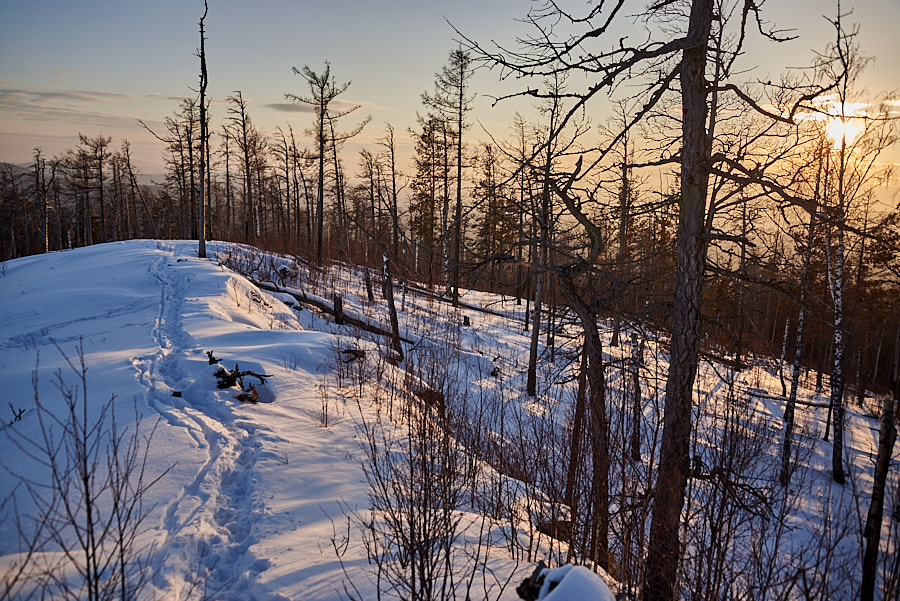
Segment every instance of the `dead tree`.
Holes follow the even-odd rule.
[[[384,286],[384,295],[388,305],[391,330],[391,342],[392,348],[396,354],[396,361],[399,363],[404,358],[399,328],[399,323],[393,293],[393,285],[391,277],[390,260],[388,254],[383,254],[383,261],[382,274]]]
[[[318,167],[317,191],[315,224],[316,246],[316,259],[320,264],[323,258],[324,227],[325,162],[329,139],[326,133],[326,126],[333,127],[334,122],[358,109],[361,105],[355,105],[342,111],[335,111],[330,107],[335,99],[350,87],[350,80],[338,86],[330,70],[330,63],[326,60],[324,72],[318,74],[306,65],[302,70],[292,68],[294,74],[301,76],[310,88],[310,96],[304,96],[287,93],[285,98],[298,104],[304,104],[312,107],[315,113],[314,129],[310,132],[315,136]],[[366,119],[349,132],[331,136],[331,142],[334,146],[338,140],[342,141],[359,134],[370,119]]]
[[[104,173],[104,166],[110,157],[107,147],[112,141],[111,137],[101,135],[91,138],[79,133],[80,144],[85,148],[86,155],[93,164],[96,171],[96,189],[98,193],[98,197],[100,212],[100,243],[104,243],[107,241],[106,232],[106,222],[105,199],[104,192],[105,188]]]
[[[205,204],[207,191],[205,178],[206,172],[206,157],[208,146],[207,116],[206,105],[206,91],[208,80],[205,51],[204,21],[208,12],[208,6],[206,0],[204,0],[204,13],[199,23],[200,37],[200,46],[199,55],[201,63],[200,84],[200,147],[199,170],[199,193],[198,216],[198,256],[206,259],[206,223]]]
[[[450,52],[448,63],[435,77],[435,90],[433,94],[425,93],[421,97],[425,105],[435,110],[444,117],[447,122],[452,121],[455,127],[454,133],[456,140],[456,197],[453,222],[451,279],[454,305],[458,304],[459,296],[460,264],[462,257],[463,234],[462,230],[463,134],[468,125],[465,120],[466,114],[470,111],[473,98],[469,93],[469,85],[473,73],[472,56],[460,47]]]

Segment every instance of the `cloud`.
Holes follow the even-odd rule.
[[[46,106],[61,103],[73,103],[110,102],[118,100],[135,98],[135,96],[113,92],[84,90],[44,91],[40,91],[11,88],[0,88],[0,102],[7,103],[14,103],[20,106]]]
[[[344,112],[358,107],[361,111],[388,110],[383,107],[378,107],[374,103],[366,102],[360,102],[348,100],[337,99],[329,103],[329,108],[337,112]],[[285,103],[273,103],[262,105],[266,108],[280,112],[295,113],[303,113],[310,114],[314,113],[314,108],[311,104],[287,102]]]
[[[78,127],[132,127],[136,122],[136,117],[123,115],[100,108],[96,105],[108,105],[133,100],[136,96],[113,92],[90,90],[65,90],[41,91],[10,87],[1,87],[0,92],[0,112],[21,121],[38,121],[59,120],[71,122]]]
[[[273,103],[262,105],[266,108],[282,112],[299,113],[313,113],[314,109],[311,105],[290,103]]]

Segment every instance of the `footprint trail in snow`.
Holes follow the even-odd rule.
[[[261,447],[254,425],[235,417],[226,393],[216,390],[212,367],[206,364],[203,351],[184,327],[183,319],[190,282],[187,260],[176,258],[174,245],[159,243],[159,256],[149,267],[150,274],[160,283],[159,313],[152,333],[159,348],[151,355],[133,359],[148,402],[169,425],[182,428],[196,443],[202,458],[199,468],[163,510],[165,539],[160,543],[153,562],[153,584],[157,589],[168,590],[175,594],[195,586],[221,599],[279,599],[255,583],[256,576],[268,566],[268,561],[255,558],[249,547],[255,542],[254,525],[264,509],[256,495],[254,467]]]

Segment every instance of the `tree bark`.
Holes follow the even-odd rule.
[[[565,272],[559,275],[558,279],[561,291],[570,307],[577,314],[584,333],[584,351],[586,359],[590,417],[590,436],[592,451],[592,483],[590,543],[591,559],[606,570],[609,564],[608,536],[609,530],[609,430],[606,406],[606,385],[601,338],[596,323],[596,315],[577,291],[572,273]]]
[[[206,92],[207,84],[207,73],[205,51],[204,21],[208,11],[208,5],[204,0],[204,14],[199,23],[200,33],[200,59],[201,63],[200,86],[200,138],[199,181],[198,228],[198,258],[206,258],[206,214],[205,210],[206,196],[206,151],[208,143],[207,136]]]
[[[892,454],[897,432],[894,422],[894,400],[888,395],[884,401],[875,471],[872,497],[864,530],[865,549],[862,572],[862,583],[860,595],[861,601],[873,601],[877,570],[877,559],[882,523],[885,488],[887,478],[890,467]]]
[[[791,473],[790,460],[794,426],[795,422],[795,411],[800,373],[802,367],[806,314],[806,308],[809,284],[809,273],[814,236],[816,216],[815,210],[810,215],[807,238],[807,245],[801,274],[798,318],[795,342],[795,352],[793,360],[790,391],[784,414],[785,427],[779,481],[784,486],[788,485]]]
[[[644,601],[673,601],[677,598],[676,586],[681,546],[679,531],[689,468],[692,389],[698,365],[700,305],[707,246],[703,236],[709,176],[710,143],[706,131],[707,112],[705,70],[714,6],[713,0],[693,0],[687,38],[693,44],[683,51],[680,79],[681,86],[683,143],[681,165],[681,192],[678,229],[675,298],[669,372],[667,379],[662,439],[642,596]]]
[[[543,274],[535,271],[533,276],[535,289],[534,294],[534,300],[532,306],[532,321],[531,325],[532,329],[529,350],[529,360],[527,368],[526,383],[526,391],[529,397],[536,397],[536,374],[540,332],[542,297],[543,285],[542,287]]]

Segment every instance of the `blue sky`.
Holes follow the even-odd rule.
[[[26,162],[38,144],[50,156],[76,144],[78,133],[112,135],[117,146],[123,136],[130,140],[140,166],[146,171],[160,171],[161,147],[136,125],[136,118],[158,123],[177,107],[177,98],[191,94],[190,87],[197,87],[198,60],[193,55],[198,45],[197,23],[203,7],[200,0],[0,0],[0,161]],[[431,88],[434,76],[456,43],[447,19],[473,39],[510,41],[527,30],[518,21],[532,4],[526,0],[455,0],[447,3],[424,0],[258,0],[252,3],[235,0],[211,0],[207,22],[210,95],[219,102],[236,89],[249,99],[254,123],[269,133],[290,123],[298,135],[310,122],[309,114],[281,111],[269,106],[284,103],[284,93],[306,93],[301,80],[290,71],[306,64],[318,71],[328,59],[338,82],[353,80],[344,98],[364,105],[359,113],[374,118],[358,142],[371,143],[383,133],[383,124],[389,120],[406,146],[406,129],[414,125],[421,92]],[[795,28],[801,39],[755,55],[756,75],[776,74],[783,67],[808,65],[814,49],[823,49],[831,28],[821,15],[834,13],[834,3],[817,0],[769,1],[766,15],[781,26]],[[861,24],[863,52],[877,58],[863,81],[872,91],[900,89],[900,0],[856,0],[850,20]],[[527,105],[506,104],[491,110],[489,98],[478,98],[475,116],[491,131],[502,137],[514,110],[529,110]],[[490,94],[499,92],[496,73],[484,72],[475,77],[474,91]],[[224,114],[224,107],[214,104],[214,119]],[[563,2],[568,6],[584,6],[585,2]],[[472,137],[486,137],[474,127]],[[635,12],[645,3],[635,0]]]

